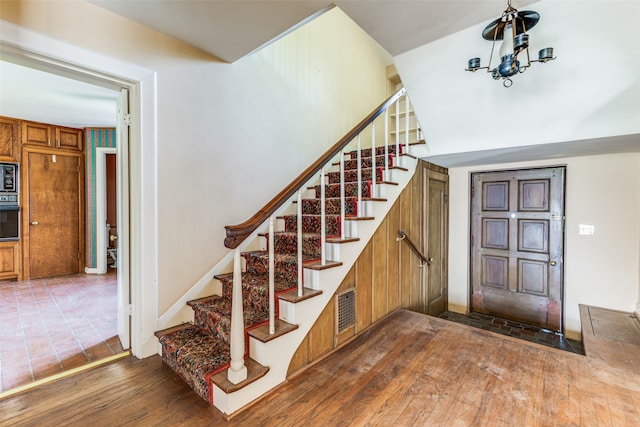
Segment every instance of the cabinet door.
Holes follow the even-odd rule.
[[[23,122],[22,131],[22,141],[24,145],[28,145],[42,147],[49,147],[51,144],[51,134],[52,130],[50,126],[43,124],[31,122]]]
[[[13,279],[19,278],[20,269],[19,242],[0,242],[0,280]]]
[[[19,162],[18,131],[18,121],[8,118],[0,117],[0,161]]]
[[[57,148],[72,150],[77,151],[82,151],[82,130],[70,128],[57,127],[56,130],[56,144]]]

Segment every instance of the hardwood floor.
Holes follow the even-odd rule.
[[[126,359],[0,402],[0,425],[85,425],[100,426],[137,425],[322,426],[359,426],[363,425],[398,426],[531,426],[568,425],[637,426],[640,419],[640,378],[631,372],[607,366],[600,361],[408,311],[397,311],[332,355],[308,369],[227,422],[221,414],[194,393],[155,356],[144,360]]]

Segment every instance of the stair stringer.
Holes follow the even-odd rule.
[[[409,170],[397,173],[397,185],[387,185],[385,194],[386,202],[377,202],[373,204],[372,220],[358,222],[358,241],[345,243],[341,251],[341,266],[320,270],[305,269],[305,276],[318,283],[305,283],[305,287],[323,290],[321,295],[295,303],[291,303],[280,300],[280,318],[290,323],[295,323],[299,328],[265,343],[250,337],[250,357],[262,365],[270,367],[266,375],[250,384],[232,393],[226,393],[215,384],[213,386],[213,405],[226,415],[230,415],[244,407],[279,385],[285,382],[289,365],[296,351],[324,309],[332,301],[336,291],[392,207],[415,173],[418,160],[407,156],[402,156],[402,166]]]

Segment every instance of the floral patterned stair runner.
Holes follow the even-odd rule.
[[[156,333],[162,346],[162,357],[166,364],[170,367],[207,402],[213,404],[212,384],[209,379],[212,375],[228,366],[230,362],[230,333],[231,301],[233,274],[229,273],[215,276],[222,283],[222,295],[203,298],[188,303],[194,311],[194,322]],[[245,261],[245,271],[242,275],[242,289],[245,330],[268,321],[268,251],[249,251],[242,254]],[[275,269],[275,289],[277,293],[297,286],[297,215],[285,215],[279,218],[284,221],[284,230],[274,233]],[[321,243],[320,238],[320,185],[314,186],[316,199],[302,199],[303,263],[312,262],[320,258]],[[341,231],[340,214],[340,178],[338,172],[329,172],[328,183],[325,188],[326,237],[339,236]],[[345,216],[357,216],[357,154],[353,152],[348,154],[345,163]],[[362,197],[369,197],[372,172],[370,150],[364,149],[362,153]],[[376,149],[376,179],[381,180],[385,161],[384,146]],[[394,165],[395,147],[390,146],[387,159],[390,167]]]

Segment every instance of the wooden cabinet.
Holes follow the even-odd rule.
[[[67,150],[78,151],[82,151],[83,133],[82,129],[69,128],[33,122],[24,121],[22,124],[22,145],[46,148],[57,148]]]
[[[21,267],[20,258],[21,260],[20,251],[20,244],[16,241],[12,241],[10,242],[0,242],[0,281],[4,280],[19,279]]]
[[[15,162],[19,162],[20,157],[19,140],[19,121],[14,119],[4,117],[0,117],[0,161]]]

